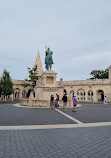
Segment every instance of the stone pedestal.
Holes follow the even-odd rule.
[[[55,100],[56,98],[55,97],[57,96],[55,95],[59,93],[59,86],[56,80],[56,77],[57,73],[55,73],[55,72],[51,70],[48,70],[44,72],[42,76],[43,82],[43,99],[48,100],[46,101],[50,101],[51,94],[52,95],[54,95]]]
[[[61,82],[56,81],[57,72],[56,74],[55,72],[51,70],[48,70],[44,72],[43,73],[41,77],[37,82],[36,86],[34,90],[35,94],[35,98],[33,95],[33,91],[32,90],[30,96],[28,100],[23,100],[23,102],[22,100],[23,106],[26,102],[28,106],[41,107],[50,107],[50,99],[51,95],[54,95],[54,99],[56,99],[56,94],[58,94],[62,99],[63,94],[62,79]],[[60,100],[60,106],[62,106],[62,102]]]
[[[53,72],[55,71],[50,70],[46,70],[43,74],[42,76],[43,80],[43,85],[45,85],[45,87],[56,87],[57,86],[56,77],[57,73]]]

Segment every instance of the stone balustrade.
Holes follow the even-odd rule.
[[[63,86],[68,85],[100,85],[107,84],[111,84],[109,79],[97,79],[93,80],[83,80],[75,81],[77,80],[73,81],[63,81],[62,85],[65,85]],[[60,81],[59,80],[59,82],[60,82]]]
[[[22,97],[21,101],[21,105],[25,106],[34,107],[50,107],[50,102],[47,100],[40,100],[32,99],[34,100],[24,99]]]
[[[22,106],[35,107],[45,107],[50,108],[50,101],[46,100],[37,100],[33,99],[35,100],[31,100],[23,98],[21,100],[21,104]],[[73,106],[72,101],[73,100],[69,99],[68,98],[67,107],[72,107]],[[59,107],[61,107],[62,109],[63,103],[61,99],[59,102]]]
[[[20,85],[24,83],[24,80],[16,80],[12,79],[13,84],[16,85]]]

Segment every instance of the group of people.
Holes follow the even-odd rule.
[[[59,96],[60,95],[56,94],[56,99],[54,99],[54,95],[51,95],[50,102],[50,107],[53,109],[55,109],[55,107],[58,108],[59,106]],[[67,95],[65,92],[62,98],[63,104],[63,111],[66,111],[67,103],[67,99],[68,101],[67,96]],[[72,98],[73,102],[73,106],[72,111],[75,112],[76,112],[76,108],[78,101],[75,95],[74,94],[73,92]],[[107,106],[107,99],[105,95],[104,100],[104,106]]]
[[[60,95],[56,94],[56,100],[54,100],[54,96],[52,95],[51,94],[50,103],[50,107],[53,109],[55,109],[55,107],[58,108],[59,106],[59,96]],[[67,103],[67,99],[68,101],[67,96],[67,95],[65,92],[62,98],[63,104],[63,111],[66,111]],[[76,112],[77,101],[78,103],[76,96],[74,96],[74,93],[72,97],[73,102],[73,106],[72,111],[75,112]]]
[[[50,102],[50,107],[53,109],[55,109],[55,107],[58,108],[59,106],[59,96],[60,95],[56,94],[56,99],[54,99],[54,95],[51,95]]]
[[[66,111],[67,101],[67,95],[66,92],[62,98],[63,104],[63,111]],[[74,96],[74,92],[72,98],[73,102],[73,106],[72,111],[75,112],[76,112],[77,101],[78,103],[76,96]]]

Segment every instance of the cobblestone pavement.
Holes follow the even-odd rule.
[[[81,103],[82,106],[79,108],[77,108],[77,112],[72,112],[71,109],[67,109],[67,110],[66,114],[71,115],[69,116],[73,117],[78,120],[84,123],[89,123],[104,122],[111,122],[111,105],[110,105],[106,107],[105,108],[103,104],[93,104],[89,103],[91,104],[86,103],[85,105],[85,103]]]
[[[0,104],[0,126],[8,126],[25,125],[39,125],[56,124],[75,124],[77,123],[73,121],[62,115],[56,111],[51,109],[47,109],[29,108],[22,108],[13,106],[13,103],[8,103],[10,104]]]
[[[111,126],[106,126],[108,127],[99,127],[81,128],[61,129],[53,129],[47,130],[49,129],[43,130],[21,130],[13,131],[15,130],[9,131],[0,131],[0,158],[111,158]]]
[[[111,125],[104,126],[104,123],[99,128],[100,123],[97,123],[97,127],[91,127],[92,123],[90,126],[83,126],[85,122],[102,122],[108,121],[111,122],[111,106],[105,107],[102,105],[83,104],[80,108],[78,108],[76,113],[71,112],[71,109],[67,109],[67,112],[64,113],[70,116],[68,118],[61,113],[60,113],[55,110],[47,109],[30,109],[15,107],[13,107],[12,103],[4,104],[0,103],[0,127],[6,127],[9,126],[10,130],[5,129],[1,128],[0,133],[0,158],[111,158]],[[34,125],[52,125],[57,126],[52,129],[40,129],[34,129]],[[82,124],[81,122],[78,124],[70,119],[70,117],[78,119],[84,123]],[[22,126],[24,125],[32,125],[31,129],[27,129],[23,130]],[[22,125],[19,131],[18,129],[14,130],[15,125]],[[73,126],[74,124],[75,128],[69,128],[69,126]],[[58,123],[62,128],[58,129]],[[65,126],[65,124],[69,125],[67,129]],[[78,128],[75,126],[79,125]],[[63,126],[59,124],[63,124]]]
[[[26,108],[14,107],[12,102],[8,103],[4,103],[6,104],[0,103],[0,126],[7,126],[26,125],[35,125],[60,124],[75,124],[77,123],[68,118],[62,115],[56,111],[51,109],[40,109],[34,108],[30,109]],[[74,118],[84,123],[88,123],[105,122],[111,122],[111,105],[107,106],[109,107],[104,107],[104,105],[100,104],[86,104],[82,103],[82,106],[78,108],[76,113],[71,111],[71,108],[67,109],[67,113],[66,111],[65,113]]]

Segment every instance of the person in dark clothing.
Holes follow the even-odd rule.
[[[59,95],[57,93],[56,95],[57,107],[59,107]]]
[[[52,94],[51,96],[50,102],[50,106],[53,110],[55,107],[54,100],[54,96]]]
[[[67,101],[67,97],[65,93],[63,97],[62,96],[63,106],[63,112],[65,110],[66,112]]]

